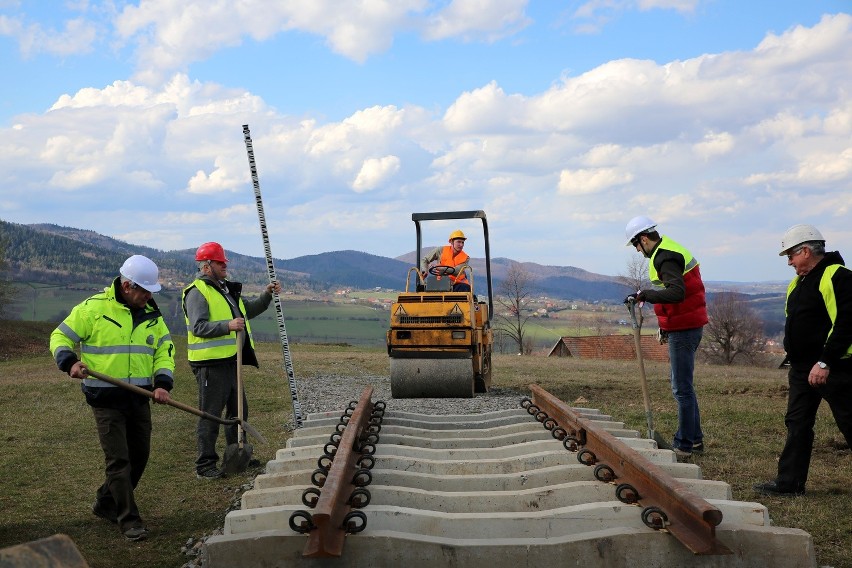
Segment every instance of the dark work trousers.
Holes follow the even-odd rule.
[[[838,427],[845,437],[848,444],[852,445],[852,375],[831,371],[826,384],[816,387],[809,385],[808,380],[810,369],[800,370],[791,368],[788,374],[789,392],[785,423],[787,430],[786,442],[779,461],[777,483],[782,489],[800,491],[805,489],[814,440],[814,427],[818,408],[823,398],[827,401]]]
[[[134,491],[146,467],[150,452],[150,443],[152,427],[150,406],[147,401],[139,404],[131,404],[127,408],[117,409],[92,407],[97,427],[99,439],[105,458],[105,481],[97,491],[97,500],[98,508],[104,511],[115,511],[122,532],[134,527],[144,526],[134,498]]]
[[[237,417],[237,408],[236,361],[230,361],[219,364],[206,366],[192,366],[198,384],[199,408],[208,413],[221,418],[224,409],[226,418]],[[196,471],[200,473],[216,466],[219,456],[216,451],[216,445],[220,424],[211,420],[200,418],[197,425],[198,458],[195,463]],[[236,425],[224,426],[226,444],[238,444]],[[248,416],[248,405],[244,395],[243,400],[244,421]]]

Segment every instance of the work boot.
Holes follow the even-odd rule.
[[[196,474],[197,479],[218,479],[224,477],[224,475],[222,471],[214,467],[212,467],[202,471],[198,471]]]
[[[130,541],[139,541],[147,539],[148,530],[143,526],[136,526],[128,529],[123,532],[126,539]]]
[[[755,484],[753,487],[754,491],[760,494],[770,496],[801,496],[805,494],[805,490],[804,487],[798,488],[791,488],[779,486],[776,480],[772,480],[764,483]]]

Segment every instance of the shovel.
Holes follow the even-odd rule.
[[[648,430],[647,437],[654,440],[660,449],[671,449],[670,445],[655,431],[648,387],[641,344],[641,326],[644,318],[640,306],[638,320],[636,313],[636,301],[631,298],[628,302],[628,308],[632,321],[635,349],[640,370],[642,392]]]
[[[236,334],[237,351],[236,362],[237,404],[237,412],[240,420],[237,424],[237,443],[228,445],[225,450],[222,463],[222,471],[227,474],[241,473],[246,470],[253,453],[253,447],[245,442],[245,433],[243,429],[244,420],[242,420],[244,415],[242,373],[242,352],[244,341],[244,332],[240,329]]]
[[[166,404],[203,418],[217,422],[224,425],[229,425],[240,424],[250,434],[262,443],[266,443],[265,438],[255,429],[246,422],[238,418],[228,419],[224,419],[177,401],[170,399]],[[150,391],[132,384],[119,380],[89,369],[88,374],[93,377],[149,398],[154,399],[154,394]]]

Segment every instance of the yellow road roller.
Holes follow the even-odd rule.
[[[390,326],[386,336],[390,365],[392,398],[471,398],[476,393],[486,393],[490,387],[492,371],[491,364],[493,337],[490,320],[493,313],[493,299],[489,240],[486,216],[483,211],[460,211],[452,212],[412,213],[417,239],[417,265],[407,271],[404,293],[400,293],[390,312]],[[453,266],[439,264],[429,267],[424,275],[419,264],[423,258],[421,222],[433,220],[452,220],[457,219],[481,219],[484,235],[486,283],[474,279],[473,268],[468,264]],[[453,280],[467,280],[471,291],[453,291]],[[488,302],[478,300],[487,293]]]

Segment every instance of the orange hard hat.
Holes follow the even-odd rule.
[[[223,248],[219,243],[213,242],[207,242],[198,247],[195,258],[196,261],[208,261],[210,260],[220,262],[228,262]]]

